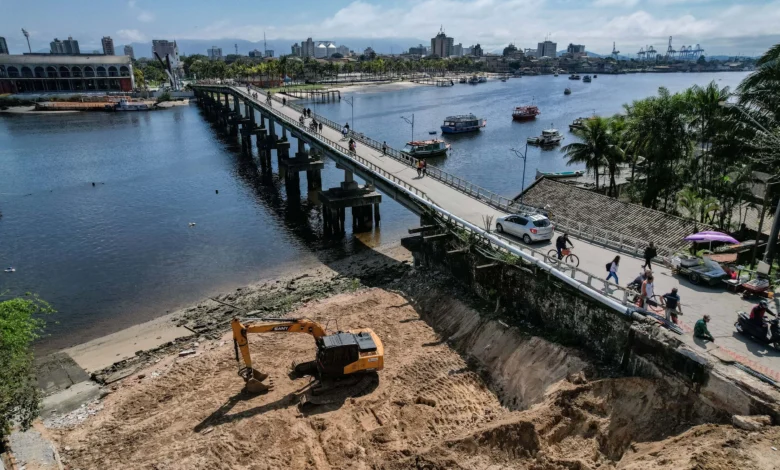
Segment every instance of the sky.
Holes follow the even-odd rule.
[[[531,47],[548,37],[564,49],[568,43],[585,44],[588,51],[607,54],[612,50],[613,40],[622,54],[635,54],[642,47],[651,44],[658,50],[667,50],[668,36],[674,36],[674,46],[700,44],[708,55],[758,55],[780,40],[780,0],[435,0],[326,0],[269,1],[265,0],[34,0],[0,0],[0,35],[6,38],[12,53],[22,53],[27,47],[20,28],[29,30],[33,50],[48,49],[51,39],[72,36],[79,41],[83,52],[100,48],[100,38],[105,35],[113,36],[115,44],[149,42],[152,38],[213,40],[228,39],[262,40],[264,31],[270,43],[275,39],[304,40],[307,36],[319,40],[334,38],[417,38],[428,43],[442,26],[447,34],[465,46],[480,43],[486,51],[499,49],[512,42],[521,48]]]

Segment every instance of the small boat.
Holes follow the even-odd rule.
[[[437,131],[435,130],[431,130],[433,131],[429,131],[429,135],[436,135],[437,133]]]
[[[507,80],[507,78],[505,77],[501,77],[500,80],[502,82],[506,82]]]
[[[478,118],[472,114],[465,115],[449,116],[445,118],[443,125],[441,127],[442,134],[452,134],[477,131],[486,126],[486,120]]]
[[[558,77],[559,75],[556,71],[554,74],[554,77]]]
[[[513,120],[517,121],[521,121],[532,120],[536,118],[541,113],[537,106],[526,106],[516,107],[512,115]]]
[[[565,87],[564,94],[566,95],[570,95],[571,93],[571,89],[567,87],[566,89]]]
[[[583,82],[590,83],[591,81],[591,76],[589,75],[585,75],[582,80]]]
[[[579,80],[581,79],[580,75],[576,74],[572,74],[571,76],[570,74],[569,80]]]
[[[450,149],[450,145],[439,139],[431,139],[433,140],[421,141],[412,141],[407,143],[402,152],[413,157],[431,157],[435,156],[446,155],[446,152]]]
[[[134,101],[130,101],[125,99],[121,99],[117,105],[113,108],[117,111],[147,111],[151,109],[146,103]]]
[[[464,84],[462,83],[467,83],[467,81],[466,77],[460,77],[459,82],[459,83]]]
[[[599,76],[594,74],[593,77],[593,78],[597,78]]]
[[[584,127],[585,118],[576,118],[569,126],[570,131],[572,131],[576,129],[583,129]]]
[[[487,77],[485,76],[479,76],[478,79],[478,83],[483,83],[487,82]]]
[[[542,172],[536,169],[536,180],[542,177],[551,178],[570,178],[583,176],[586,172],[583,170],[572,171],[558,172]]]
[[[543,147],[548,147],[558,145],[564,138],[557,129],[552,128],[547,130],[543,130],[542,135],[537,137],[529,137],[527,140],[529,144],[533,145],[537,145]]]
[[[4,272],[8,273],[12,273],[16,271],[17,270],[13,267],[9,267],[5,269]]]
[[[475,75],[468,80],[468,83],[474,85],[479,83],[479,78]]]

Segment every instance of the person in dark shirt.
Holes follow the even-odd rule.
[[[647,247],[645,248],[644,255],[645,264],[641,267],[646,268],[652,268],[651,263],[652,259],[657,256],[657,251],[655,247],[653,242],[651,241]]]
[[[768,331],[767,326],[764,321],[764,315],[768,313],[773,316],[775,314],[768,309],[768,304],[766,300],[761,300],[758,304],[751,309],[750,316],[750,320],[758,326],[761,327],[764,332],[764,336],[766,336]]]
[[[559,260],[563,258],[562,250],[566,249],[567,242],[572,248],[574,246],[568,237],[567,232],[562,235],[556,238],[556,247],[558,258]]]
[[[665,313],[666,319],[672,321],[676,324],[677,320],[678,314],[682,314],[681,310],[681,306],[680,297],[678,293],[678,289],[675,287],[670,292],[666,294],[662,297],[665,309]]]

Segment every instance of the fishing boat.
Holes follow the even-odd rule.
[[[570,95],[571,93],[571,89],[567,87],[566,89],[565,87],[564,94],[566,95]]]
[[[487,82],[487,77],[485,76],[479,76],[478,79],[478,83],[483,83]]]
[[[467,83],[467,81],[466,77],[460,77],[459,79],[459,83],[464,84],[462,83]]]
[[[431,157],[445,155],[450,148],[450,145],[439,139],[431,139],[433,140],[421,141],[415,141],[407,142],[402,152],[408,155],[416,158],[421,157]]]
[[[536,118],[541,113],[537,106],[530,105],[532,106],[524,106],[516,107],[513,112],[512,116],[513,120],[518,121],[523,121],[532,120]]]
[[[151,109],[146,103],[135,101],[130,101],[126,99],[121,99],[117,105],[113,108],[117,111],[147,111]]]
[[[543,147],[548,147],[558,145],[564,138],[557,129],[552,128],[550,129],[542,131],[542,135],[535,137],[529,137],[527,140],[529,144],[533,145],[537,145]]]
[[[582,80],[582,81],[586,83],[590,83],[591,81],[591,76],[589,75],[585,75]]]
[[[469,77],[468,83],[474,85],[478,84],[479,82],[479,78],[475,75],[470,78]]]
[[[582,118],[580,117],[574,120],[569,126],[570,131],[572,131],[576,129],[583,129],[586,118]]]
[[[486,120],[478,118],[472,114],[460,115],[446,117],[442,126],[441,127],[442,134],[453,134],[477,131],[486,125]]]
[[[581,79],[580,75],[576,74],[573,74],[569,76],[569,80],[579,80]]]
[[[571,178],[583,176],[586,172],[583,170],[572,171],[558,172],[543,172],[536,170],[536,179],[543,177],[556,179],[559,178]]]

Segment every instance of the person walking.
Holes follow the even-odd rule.
[[[422,161],[422,172],[423,176],[427,176],[427,162],[424,158]]]
[[[418,177],[418,178],[422,177],[422,160],[418,160],[416,166]]]
[[[611,278],[615,278],[614,279],[615,284],[619,284],[617,273],[619,265],[620,260],[620,256],[618,254],[613,260],[610,264],[609,262],[608,271],[609,273],[606,279],[608,282]]]
[[[651,241],[647,247],[645,248],[644,255],[645,264],[641,267],[645,268],[652,269],[651,263],[652,259],[657,256],[657,250],[655,247],[653,242]]]
[[[707,340],[714,342],[714,338],[708,330],[707,325],[711,319],[709,315],[704,315],[702,319],[699,320],[695,323],[693,336],[696,338]]]
[[[382,148],[382,154],[385,155],[387,154],[387,146],[386,141],[383,141]]]
[[[319,133],[322,134],[323,126],[322,122],[320,122],[318,123],[319,129]]]
[[[666,294],[662,297],[662,301],[665,309],[665,316],[667,321],[671,321],[677,325],[678,315],[682,315],[680,297],[678,293],[678,289],[675,287],[670,292]]]
[[[649,305],[654,306],[658,306],[657,302],[653,299],[655,295],[654,292],[654,278],[651,273],[642,284],[641,293],[641,307],[646,309]]]
[[[283,106],[286,106],[286,97],[284,97],[283,96],[282,101]]]

